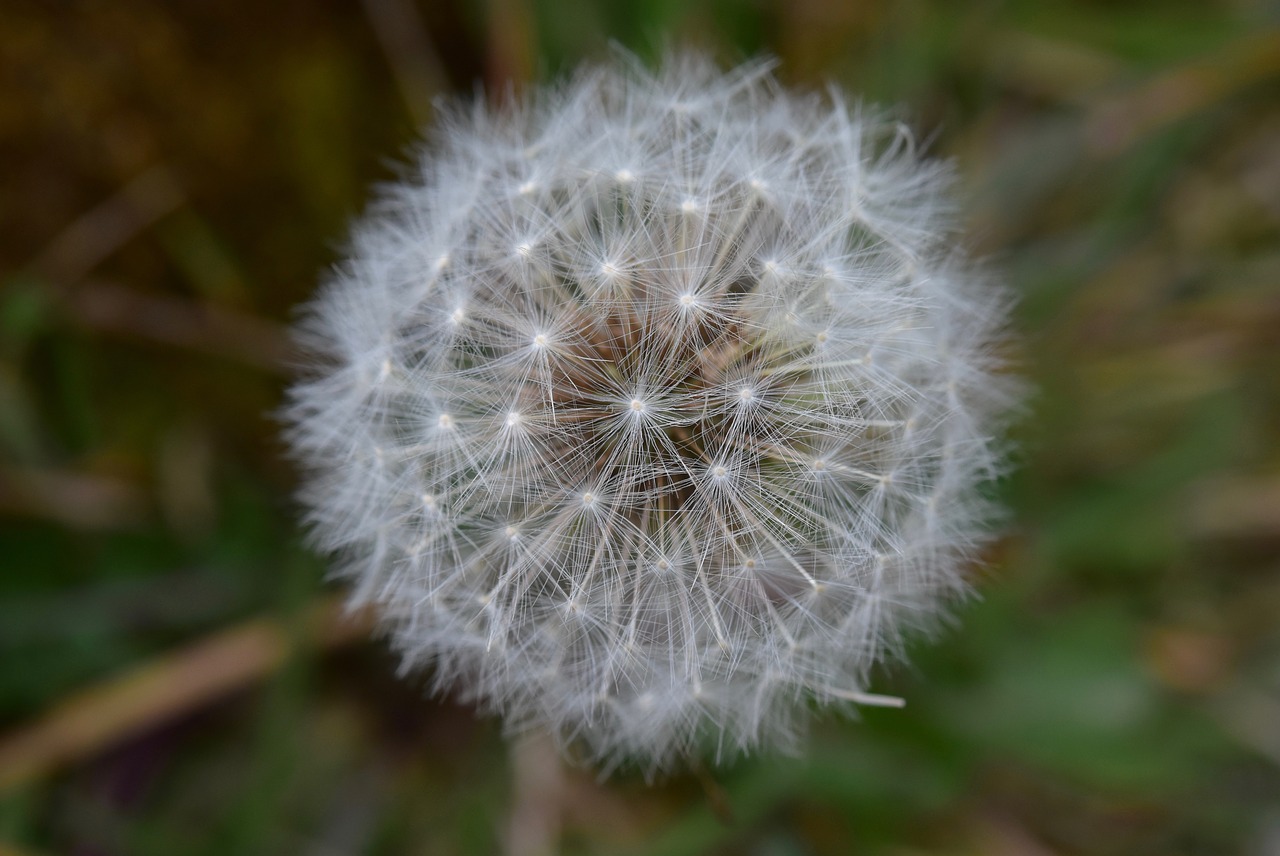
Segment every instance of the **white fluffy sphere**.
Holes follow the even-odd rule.
[[[787,93],[759,62],[724,75],[702,57],[669,58],[655,75],[621,60],[494,112],[479,105],[447,114],[413,172],[390,189],[355,230],[350,257],[312,305],[302,331],[316,366],[290,393],[290,441],[309,472],[304,498],[318,545],[338,555],[356,603],[373,602],[408,667],[427,667],[438,689],[456,689],[521,728],[540,727],[595,759],[658,765],[688,753],[787,743],[809,705],[884,701],[863,692],[869,668],[911,628],[925,627],[965,585],[962,572],[988,534],[990,511],[978,493],[1001,463],[994,430],[1008,398],[991,345],[1005,317],[1003,295],[966,266],[946,241],[946,166],[920,158],[904,127],[840,98]]]

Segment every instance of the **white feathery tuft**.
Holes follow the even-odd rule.
[[[390,188],[354,232],[350,258],[311,305],[301,331],[315,368],[293,387],[286,415],[292,447],[309,472],[303,496],[317,546],[338,555],[355,604],[374,603],[407,668],[428,668],[438,690],[454,690],[503,715],[514,729],[542,728],[602,764],[634,759],[651,770],[694,753],[791,745],[811,700],[823,705],[894,703],[866,691],[869,669],[910,630],[925,629],[966,586],[963,571],[989,536],[993,514],[979,491],[1003,466],[998,430],[1014,394],[993,348],[1007,315],[1005,294],[966,264],[948,242],[947,166],[920,157],[903,126],[838,94],[798,95],[781,89],[763,61],[724,74],[698,54],[672,56],[653,74],[628,61],[592,70],[497,111],[473,106],[447,114],[411,177]]]

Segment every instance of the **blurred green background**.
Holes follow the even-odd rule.
[[[570,854],[1117,854],[1280,854],[1280,6],[1273,0],[935,0],[693,0],[422,0],[243,2],[6,2],[0,18],[0,855],[530,853],[549,842]],[[959,164],[966,242],[1004,272],[1017,295],[1020,367],[1037,389],[1019,430],[1019,471],[1003,486],[1014,520],[954,626],[914,650],[910,665],[883,669],[872,690],[905,696],[906,710],[868,710],[861,722],[822,719],[799,758],[762,757],[658,781],[557,770],[533,746],[511,753],[497,724],[395,677],[395,660],[358,620],[341,621],[321,561],[302,547],[273,412],[287,379],[289,313],[340,254],[345,228],[431,117],[434,96],[550,76],[607,52],[610,39],[651,58],[667,43],[703,45],[728,62],[771,51],[788,83],[818,86],[829,78],[877,103],[899,103],[935,153]]]

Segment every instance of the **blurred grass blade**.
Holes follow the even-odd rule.
[[[295,650],[331,648],[361,637],[368,631],[366,614],[347,615],[337,598],[326,598],[309,607],[296,634],[280,619],[262,618],[251,620],[152,661],[63,701],[30,725],[0,739],[0,792],[16,788],[73,762],[244,687],[279,668]]]
[[[119,248],[162,217],[184,204],[185,198],[169,168],[162,164],[151,167],[126,184],[115,194],[87,212],[70,224],[45,247],[30,266],[38,272],[60,282],[72,282],[84,277]]]
[[[1280,75],[1280,32],[1273,30],[1237,40],[1211,56],[1161,73],[1144,83],[1101,104],[1089,122],[1085,132],[1095,151],[1103,155],[1117,155],[1152,133],[1177,121],[1223,101],[1242,89]]]

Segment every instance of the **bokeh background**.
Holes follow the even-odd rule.
[[[372,0],[5,2],[0,13],[0,855],[81,854],[526,854],[553,847],[570,854],[1116,854],[1280,854],[1280,5],[1273,0],[864,0],[635,0]],[[906,710],[867,710],[860,722],[823,719],[798,758],[758,757],[660,780],[557,769],[535,745],[510,751],[496,723],[394,676],[396,664],[359,616],[344,621],[321,561],[303,547],[273,413],[289,374],[289,313],[340,254],[347,222],[395,170],[438,96],[548,77],[608,52],[610,39],[651,58],[667,43],[703,45],[729,63],[765,50],[779,56],[785,81],[815,87],[829,78],[877,103],[899,104],[936,155],[957,161],[966,242],[1003,272],[1018,296],[1018,360],[1036,390],[1019,428],[1019,471],[1002,486],[1014,519],[953,627],[914,650],[911,665],[882,669],[872,690],[905,696]]]

